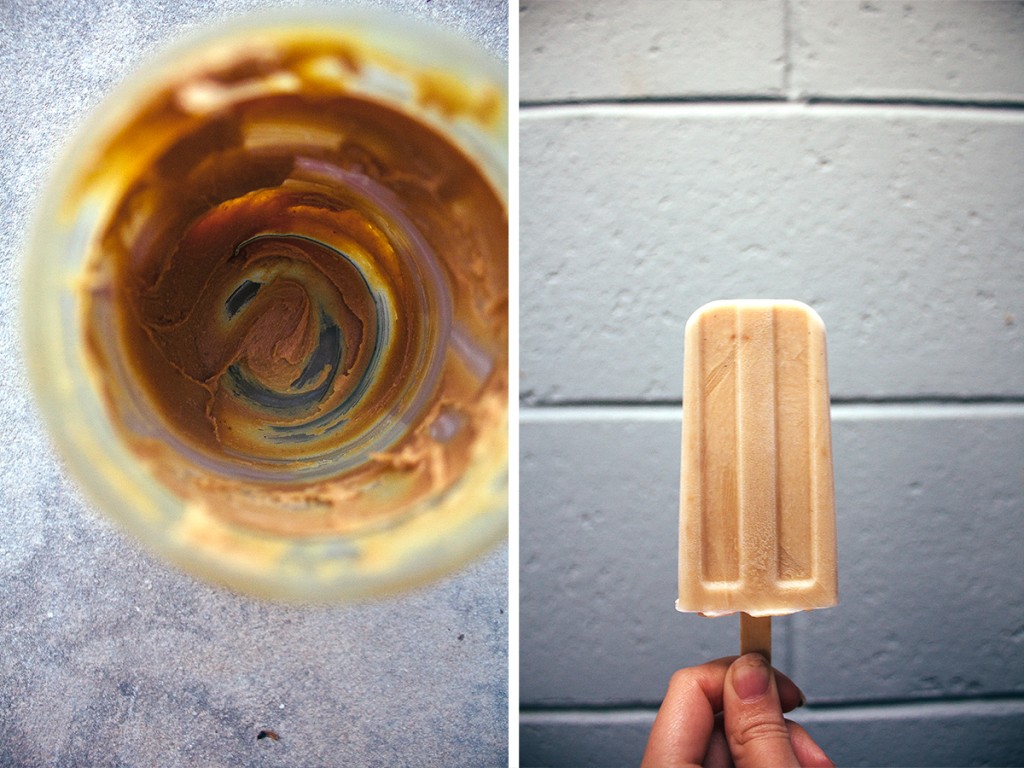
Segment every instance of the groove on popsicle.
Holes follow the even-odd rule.
[[[739,437],[739,445],[735,459],[739,474],[739,506],[737,511],[740,523],[741,578],[745,585],[766,585],[775,577],[777,516],[776,511],[778,464],[776,444],[774,332],[772,308],[767,305],[743,308],[739,311],[737,339],[738,359],[737,371],[738,391],[734,416]]]
[[[776,518],[778,549],[776,556],[776,577],[784,581],[811,579],[813,558],[811,544],[814,540],[814,514],[794,514],[795,510],[814,509],[811,469],[813,462],[811,432],[814,420],[808,418],[812,408],[811,400],[815,385],[808,360],[811,338],[807,315],[776,306],[773,310],[773,323],[775,330],[775,430],[778,449]]]
[[[735,308],[710,313],[702,319],[699,329],[700,378],[698,383],[702,391],[696,394],[696,403],[701,404],[699,418],[701,457],[700,478],[701,546],[701,566],[703,579],[710,582],[733,582],[739,579],[737,472],[736,458],[738,446],[735,420],[732,416],[737,396],[737,335],[738,313]]]

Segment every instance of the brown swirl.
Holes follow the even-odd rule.
[[[507,379],[507,215],[502,197],[471,159],[437,129],[396,106],[348,87],[363,65],[352,48],[311,39],[280,41],[199,66],[152,96],[103,149],[87,188],[105,190],[110,200],[82,285],[87,356],[115,422],[138,456],[176,493],[227,520],[268,531],[305,534],[344,530],[398,518],[425,498],[445,493],[483,443],[505,424]],[[474,119],[494,120],[492,98],[481,94],[442,98],[444,90],[431,80],[421,98]]]

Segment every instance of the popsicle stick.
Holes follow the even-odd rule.
[[[758,652],[764,655],[770,664],[771,661],[771,616],[759,617],[750,616],[746,613],[740,613],[740,634],[741,654],[753,652]]]

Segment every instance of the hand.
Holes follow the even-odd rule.
[[[798,687],[785,675],[773,671],[761,654],[748,654],[741,657],[727,657],[676,672],[654,723],[641,768],[681,768],[689,766],[752,768],[830,768],[834,765],[802,727],[783,718],[783,713],[802,705],[805,699]]]

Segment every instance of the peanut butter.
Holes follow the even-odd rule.
[[[387,70],[357,43],[313,34],[267,37],[205,57],[148,98],[98,156],[80,193],[102,191],[98,232],[80,287],[86,358],[115,424],[135,454],[173,492],[221,521],[275,534],[316,535],[383,527],[449,490],[470,462],[502,448],[507,421],[508,291],[507,213],[503,195],[475,162],[423,115],[485,126],[503,118],[504,106],[494,89],[472,89],[436,74],[408,79],[410,110],[357,85]]]

